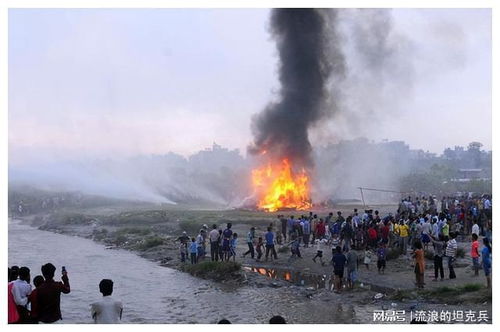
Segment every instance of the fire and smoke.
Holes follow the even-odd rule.
[[[273,9],[271,16],[271,34],[276,41],[280,59],[279,78],[281,87],[278,101],[272,102],[259,114],[253,119],[252,128],[255,140],[248,150],[255,154],[264,154],[271,166],[254,170],[253,182],[259,197],[258,207],[272,211],[282,207],[302,209],[310,207],[310,184],[308,170],[313,167],[312,148],[308,134],[309,129],[334,111],[334,102],[328,101],[329,109],[325,109],[327,99],[331,96],[327,90],[331,75],[344,76],[344,59],[340,50],[336,32],[337,12],[320,9]],[[256,174],[268,174],[266,185],[262,184],[260,176],[256,181]],[[267,172],[267,170],[280,169],[280,163],[284,163],[282,171]]]

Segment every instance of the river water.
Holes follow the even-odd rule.
[[[113,297],[122,301],[124,305],[123,323],[214,323],[223,318],[229,319],[232,323],[267,323],[270,317],[278,314],[284,316],[289,323],[355,323],[368,318],[357,315],[352,306],[343,306],[318,300],[312,301],[286,287],[280,288],[243,286],[235,289],[221,284],[199,279],[173,269],[162,267],[125,250],[107,250],[104,246],[83,238],[42,231],[24,224],[16,220],[9,220],[9,236],[8,259],[9,265],[29,266],[32,278],[41,273],[40,268],[44,263],[51,262],[57,267],[56,276],[60,275],[60,266],[66,266],[72,290],[70,294],[61,294],[62,323],[91,323],[89,304],[99,299],[101,295],[98,290],[99,281],[105,277],[114,280],[114,290]]]

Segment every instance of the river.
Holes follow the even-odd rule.
[[[232,323],[267,323],[270,317],[278,314],[284,316],[289,323],[353,323],[368,322],[367,310],[361,317],[359,308],[355,311],[352,306],[341,306],[333,302],[313,301],[297,294],[292,288],[285,287],[281,288],[244,286],[237,288],[228,287],[217,283],[199,279],[173,269],[162,267],[125,250],[107,250],[104,246],[82,238],[42,231],[24,224],[17,220],[9,220],[8,265],[29,266],[32,278],[41,273],[40,268],[44,263],[51,262],[57,267],[56,276],[60,275],[61,266],[66,266],[72,290],[70,294],[61,294],[62,323],[91,323],[89,304],[99,299],[101,295],[98,290],[98,285],[101,279],[108,278],[114,280],[114,290],[113,297],[122,301],[124,306],[123,323],[214,323],[223,318],[229,319]]]

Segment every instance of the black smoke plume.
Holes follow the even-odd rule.
[[[328,100],[331,96],[328,89],[328,83],[332,76],[343,76],[345,69],[344,58],[340,49],[340,39],[337,32],[337,14],[336,10],[320,9],[272,9],[270,21],[270,31],[276,42],[280,60],[279,79],[281,86],[278,100],[267,105],[265,109],[253,118],[252,129],[254,136],[254,142],[249,148],[250,153],[257,154],[265,152],[275,158],[289,158],[296,166],[312,167],[312,149],[308,134],[310,128],[336,111],[336,105],[335,100]]]

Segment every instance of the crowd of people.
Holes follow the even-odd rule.
[[[251,227],[245,238],[248,249],[240,257],[250,257],[258,261],[278,258],[276,245],[290,248],[289,261],[302,258],[301,250],[316,250],[312,261],[325,266],[324,255],[331,250],[330,264],[334,267],[332,277],[335,292],[341,292],[344,287],[353,288],[358,276],[359,261],[363,261],[366,269],[370,269],[373,257],[377,260],[378,273],[385,273],[389,252],[395,252],[408,257],[409,251],[414,259],[415,286],[422,289],[425,284],[424,277],[426,252],[431,252],[434,259],[434,282],[445,278],[443,262],[447,263],[449,280],[457,278],[454,267],[458,254],[458,239],[470,242],[470,256],[474,275],[478,277],[480,268],[486,277],[487,287],[491,287],[492,251],[492,205],[490,196],[474,197],[470,196],[444,197],[439,202],[434,196],[410,197],[403,198],[396,212],[381,216],[378,210],[366,209],[361,215],[356,208],[345,218],[340,210],[335,215],[331,212],[323,218],[311,212],[307,215],[285,217],[281,214],[267,227],[265,234],[257,235],[255,227]],[[41,266],[41,274],[33,278],[33,287],[29,268],[13,266],[8,269],[8,323],[54,323],[62,319],[60,307],[60,295],[71,293],[67,271],[62,267],[61,281],[54,281],[56,268],[52,263]],[[180,242],[179,255],[182,262],[196,264],[201,260],[208,259],[208,247],[211,261],[236,261],[239,235],[232,230],[232,223],[227,223],[224,229],[219,229],[215,223],[210,231],[207,225],[203,225],[196,237],[190,237],[185,231],[176,240]],[[117,323],[122,319],[123,304],[112,298],[113,282],[109,279],[103,279],[98,286],[103,300],[90,304],[90,315],[95,323]],[[284,323],[282,316],[274,316],[269,323]]]
[[[361,214],[356,208],[345,218],[341,211],[320,217],[312,212],[298,217],[279,215],[261,236],[257,236],[255,227],[251,227],[245,238],[248,249],[241,256],[259,260],[277,259],[276,245],[289,246],[290,253],[289,261],[302,257],[301,249],[315,247],[316,253],[312,261],[325,265],[323,258],[328,249],[332,254],[330,262],[334,269],[336,291],[340,291],[344,279],[348,287],[352,287],[357,278],[358,258],[369,270],[372,259],[376,259],[377,270],[381,274],[385,272],[388,254],[407,256],[410,252],[414,259],[416,287],[424,288],[425,252],[431,252],[434,259],[435,282],[444,279],[443,261],[447,266],[450,280],[456,278],[454,266],[459,252],[457,239],[471,242],[472,265],[476,276],[481,268],[485,273],[488,288],[491,286],[491,246],[492,234],[491,213],[492,205],[490,196],[473,197],[469,195],[450,197],[443,197],[440,201],[431,196],[409,197],[402,199],[396,212],[382,216],[377,210],[367,209]],[[185,262],[189,250],[192,265],[200,260],[206,258],[206,248],[209,241],[210,249],[210,260],[215,261],[227,261],[236,259],[238,235],[232,231],[232,224],[228,223],[224,230],[220,229],[214,224],[210,233],[206,224],[195,238],[189,238],[185,232],[179,239],[181,261]],[[482,250],[478,241],[482,236]]]
[[[67,271],[62,266],[62,272],[61,281],[55,281],[54,279],[56,268],[52,263],[46,263],[41,268],[42,275],[38,275],[33,278],[33,287],[31,284],[31,272],[29,268],[24,266],[23,267],[13,266],[8,269],[8,324],[35,324],[42,323],[44,324],[55,323],[63,319],[61,313],[60,303],[61,301],[61,294],[68,294],[71,290]],[[99,289],[103,296],[102,300],[95,302],[90,305],[90,315],[95,323],[117,323],[121,320],[123,307],[121,302],[113,299],[111,296],[113,292],[113,281],[109,279],[103,279],[99,284]]]

